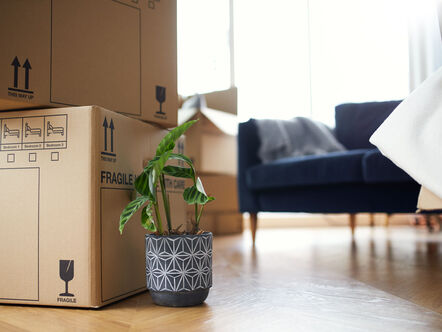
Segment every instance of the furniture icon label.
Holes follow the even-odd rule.
[[[45,123],[44,142],[44,149],[53,148],[66,148],[67,142],[67,115],[56,115],[52,116],[44,116]]]
[[[44,121],[44,117],[29,117],[23,119],[23,150],[42,149],[43,147]]]
[[[67,148],[67,114],[59,114],[61,115],[41,116],[35,116],[16,118],[10,118],[0,119],[0,151],[40,150],[49,149],[63,149]]]
[[[3,119],[1,122],[1,138],[2,150],[4,151],[17,150],[21,150],[22,136],[22,118],[11,118],[7,119]]]

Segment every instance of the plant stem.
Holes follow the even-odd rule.
[[[172,229],[171,219],[170,214],[170,204],[168,195],[166,191],[165,181],[164,174],[162,174],[160,178],[160,186],[162,194],[164,207],[165,211],[168,228],[169,233],[171,233]]]
[[[157,227],[158,233],[162,235],[163,234],[162,223],[159,208],[158,203],[153,203],[157,221]]]
[[[197,233],[199,230],[199,226],[200,220],[202,213],[203,210],[205,205],[202,205],[199,213],[197,219],[196,223]]]
[[[199,223],[198,218],[198,204],[195,203],[194,205],[195,211],[195,233],[198,232]]]

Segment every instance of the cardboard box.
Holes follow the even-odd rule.
[[[239,234],[243,232],[243,218],[241,213],[235,212],[231,213],[213,212],[205,211],[201,218],[200,225],[201,229],[212,232],[214,236],[223,235],[228,235]],[[188,213],[188,218],[195,218],[189,211]]]
[[[237,234],[242,232],[243,228],[242,215],[239,211],[238,205],[237,182],[236,176],[224,175],[200,175],[205,191],[210,195],[214,196],[215,200],[207,204],[204,209],[201,221],[201,227],[205,230],[210,231],[215,235]],[[195,220],[193,205],[187,205],[188,216],[188,220]]]
[[[204,94],[205,99],[207,107],[210,108],[230,113],[236,115],[237,113],[237,96],[238,92],[236,87],[232,87],[226,90],[216,91]]]
[[[176,0],[161,1],[107,0],[78,0],[74,1],[52,0],[6,0],[0,2],[0,110],[4,110],[54,106],[97,105],[147,121],[155,122],[165,127],[175,126],[177,122],[177,76]]]
[[[180,124],[192,119],[199,119],[198,123],[192,126],[186,133],[187,148],[186,152],[193,161],[198,171],[204,174],[225,174],[236,175],[237,171],[237,136],[236,138],[238,124],[237,117],[231,114],[207,108],[193,108],[189,109],[181,109],[179,112],[179,122]]]
[[[158,143],[166,132],[146,123],[94,106],[0,113],[0,285],[0,302],[63,306],[98,307],[145,290],[144,230],[140,224],[139,213],[130,221],[121,237],[118,229],[119,215],[128,202],[134,198],[133,183],[148,159],[153,157]],[[182,179],[166,179],[171,202],[174,227],[186,222],[186,204],[181,197],[185,184]],[[183,150],[182,140],[177,146],[177,150]],[[64,282],[68,281],[67,292]]]
[[[199,175],[202,181],[205,191],[210,195],[215,197],[215,201],[208,203],[205,207],[205,211],[214,212],[221,212],[238,213],[239,211],[238,201],[237,180],[236,176],[226,175]]]
[[[426,211],[437,210],[442,210],[442,198],[439,197],[435,194],[426,188],[422,186],[419,194],[417,208],[420,210]]]

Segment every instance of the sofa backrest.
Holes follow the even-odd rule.
[[[369,139],[374,132],[384,121],[390,114],[402,101],[385,101],[383,102],[349,103],[338,105],[335,109],[335,116],[336,124],[335,133],[338,140],[348,149],[354,149],[375,148],[369,141]]]

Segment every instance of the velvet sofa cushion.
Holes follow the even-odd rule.
[[[376,147],[369,142],[369,139],[374,132],[401,102],[402,101],[387,101],[383,102],[351,103],[342,104],[335,107],[335,119],[336,121],[335,134],[340,143],[341,143],[348,149],[374,149]]]
[[[299,186],[301,187],[271,189],[257,192],[261,209],[260,211],[267,212],[296,212],[319,213],[354,213],[371,212],[394,213],[414,213],[416,209],[417,198],[421,187],[415,183],[384,183],[374,184],[362,183],[352,184],[354,183],[317,186]]]
[[[394,163],[384,156],[382,154],[377,148],[373,150],[368,152],[363,156],[362,163],[363,177],[365,182],[370,183],[395,182],[415,182],[408,174],[394,164]]]
[[[322,155],[315,155],[298,157],[284,158],[270,163],[258,165],[250,168],[246,173],[246,179],[248,188],[255,190],[311,185],[320,185],[346,183],[363,183],[362,164],[363,155],[369,150],[363,149],[341,152],[334,152]]]

